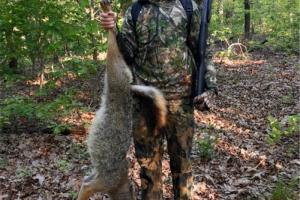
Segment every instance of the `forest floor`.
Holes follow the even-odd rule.
[[[273,143],[268,143],[267,138],[272,132],[268,117],[273,116],[274,126],[278,122],[283,128],[288,128],[288,116],[300,114],[300,71],[298,57],[266,52],[254,52],[246,59],[237,60],[215,59],[218,66],[218,81],[219,95],[212,101],[211,110],[202,113],[195,110],[195,120],[197,124],[192,155],[195,184],[194,195],[196,199],[215,199],[228,200],[239,199],[243,200],[252,199],[275,199],[280,195],[294,199],[300,199],[299,192],[300,159],[299,154],[299,132],[283,136]],[[23,134],[0,134],[0,200],[13,199],[36,199],[40,200],[63,199],[75,199],[83,177],[91,171],[89,156],[86,150],[86,132],[83,128],[72,131],[67,135],[27,133],[25,129]],[[172,199],[171,180],[167,154],[163,162],[163,171],[164,193],[165,199]],[[139,168],[137,163],[131,154],[130,159],[131,172],[130,176],[134,183],[139,184],[138,172]],[[93,113],[82,113],[79,122],[89,121],[93,118]],[[99,194],[91,199],[101,199]]]

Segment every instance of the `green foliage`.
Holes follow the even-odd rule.
[[[53,122],[52,124],[47,127],[52,129],[54,134],[59,134],[69,132],[71,128],[71,125],[63,123],[59,123]]]
[[[37,89],[30,85],[30,91],[34,91],[34,95],[29,97],[24,94],[23,96],[9,96],[1,100],[0,107],[0,130],[8,127],[17,131],[20,126],[33,124],[38,127],[44,127],[49,128],[55,133],[61,133],[71,128],[70,125],[59,121],[59,119],[69,114],[73,109],[83,106],[74,100],[75,92],[72,88],[68,89],[64,88],[65,91],[58,91],[57,81],[65,81],[71,73],[74,78],[85,77],[96,72],[99,64],[96,60],[92,60],[88,57],[96,50],[104,51],[108,47],[102,44],[106,40],[96,39],[93,38],[102,38],[103,33],[90,10],[97,9],[97,4],[92,8],[89,0],[72,1],[74,0],[26,0],[10,1],[2,0],[0,3],[0,78],[5,88],[13,89],[16,84],[23,84],[27,80],[36,79],[37,75],[43,74],[47,82],[42,89]],[[17,58],[19,65],[18,73],[7,65],[11,58]]]
[[[26,167],[20,167],[18,168],[17,168],[16,172],[16,176],[20,178],[23,178],[32,177],[33,173],[31,169],[32,168]]]
[[[70,147],[67,152],[70,156],[71,154],[71,158],[74,158],[82,160],[84,159],[88,159],[89,157],[88,150],[87,152],[86,146],[83,145],[79,143],[72,143]]]
[[[248,46],[250,50],[257,49],[266,48],[267,46],[279,51],[283,51],[291,53],[295,52],[299,52],[299,23],[300,19],[299,4],[298,0],[261,0],[259,1],[251,1],[250,15],[251,17],[251,37]],[[232,41],[238,41],[244,38],[244,1],[224,0],[219,1],[213,1],[212,24],[211,22],[210,30],[214,40],[226,42],[227,48]]]
[[[206,136],[202,139],[197,141],[198,149],[201,159],[208,161],[212,159],[215,152],[214,147],[216,141],[217,140],[213,138],[208,136]]]
[[[17,127],[23,124],[34,124],[38,127],[46,126],[47,128],[51,129],[53,133],[57,134],[65,132],[71,128],[71,126],[62,122],[60,122],[60,118],[69,114],[77,107],[82,105],[73,98],[74,94],[70,92],[66,92],[66,93],[58,96],[53,100],[49,102],[47,101],[43,102],[39,102],[33,98],[18,96],[10,98],[5,99],[1,105],[0,103],[0,129],[7,127]]]
[[[16,83],[18,83],[24,80],[26,80],[26,77],[24,75],[15,73],[15,71],[7,66],[1,66],[0,64],[0,76],[1,80],[5,82],[5,87],[7,88],[11,87]]]
[[[65,74],[69,72],[73,72],[77,77],[86,77],[97,72],[99,66],[98,65],[99,63],[94,62],[96,61],[88,60],[84,60],[76,58],[73,59],[65,62],[64,61],[65,69],[65,73],[60,75],[62,75],[65,76]],[[55,73],[61,73],[62,70],[59,70]],[[60,77],[57,78],[61,78],[61,76]]]
[[[289,105],[293,103],[294,102],[294,98],[291,92],[290,94],[282,96],[281,98],[281,102],[284,104],[288,104]]]
[[[57,168],[58,166],[59,170],[64,171],[68,171],[71,167],[72,166],[70,162],[66,160],[58,160],[57,163]]]
[[[3,103],[0,106],[0,128],[7,125],[15,125],[16,121],[33,120],[34,118],[35,105],[33,101],[30,99],[24,98],[20,96],[16,96],[16,97],[5,99]]]
[[[7,1],[4,0],[0,2],[0,50],[0,60],[6,60],[6,65],[10,58],[15,57],[21,60],[29,60],[33,66],[38,67],[40,71],[46,63],[52,60],[53,56],[78,55],[90,55],[94,49],[101,48],[101,40],[91,40],[95,37],[100,37],[102,33],[96,20],[90,16],[86,9],[90,6],[87,0],[82,1],[62,0],[29,0]]]
[[[268,116],[269,127],[268,134],[266,140],[269,144],[273,144],[280,140],[283,136],[288,136],[295,133],[300,134],[300,114],[296,115],[294,115],[288,116],[287,120],[287,124],[285,126],[277,119],[271,116]]]
[[[298,180],[296,179],[291,179],[293,180],[285,181],[281,180],[277,181],[276,185],[275,186],[272,191],[271,200],[296,200],[297,198],[297,188]]]
[[[74,191],[71,191],[70,193],[70,197],[72,200],[76,200],[78,195],[78,192]]]
[[[5,156],[5,155],[0,154],[0,169],[4,169],[8,164],[8,160]]]

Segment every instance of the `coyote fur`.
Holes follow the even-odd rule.
[[[156,128],[164,127],[166,120],[166,113],[167,115],[166,101],[160,91],[153,87],[138,85],[131,85],[132,79],[132,74],[125,62],[118,48],[116,38],[115,32],[109,29],[108,41],[107,64],[104,82],[104,91],[102,95],[102,102],[90,129],[87,143],[89,152],[94,170],[92,174],[83,181],[79,194],[78,200],[88,200],[91,195],[97,192],[107,193],[112,200],[125,200],[134,199],[134,195],[130,191],[128,175],[128,164],[126,158],[126,154],[131,143],[132,120],[131,115],[133,96],[143,101],[148,102],[149,106],[155,117],[155,124]],[[107,12],[111,9],[108,0],[101,2],[102,9]]]

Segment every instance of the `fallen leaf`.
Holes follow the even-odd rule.
[[[39,184],[42,185],[43,185],[45,178],[44,176],[40,174],[36,174],[33,178],[38,180]]]

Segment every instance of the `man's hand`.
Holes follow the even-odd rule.
[[[104,12],[100,14],[100,25],[106,30],[115,29],[116,27],[116,13],[111,11],[107,12]]]
[[[194,98],[193,103],[196,109],[200,110],[201,111],[209,111],[211,107],[211,101],[216,95],[217,94],[216,91],[210,90],[207,91],[203,93],[204,94],[199,95]]]

